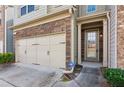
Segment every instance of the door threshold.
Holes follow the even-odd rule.
[[[31,63],[34,65],[39,65],[41,64],[35,63]]]
[[[87,67],[98,68],[102,67],[102,62],[88,62],[84,61],[86,62],[82,62],[83,67]]]

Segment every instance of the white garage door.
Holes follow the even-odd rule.
[[[17,45],[16,50],[17,50],[16,54],[18,58],[17,57],[17,61],[21,62],[25,62],[30,63],[40,64],[44,66],[51,66],[57,68],[65,68],[65,58],[66,60],[65,51],[66,47],[65,46],[65,34],[58,34],[56,35],[46,36],[34,38],[19,40],[17,41]]]

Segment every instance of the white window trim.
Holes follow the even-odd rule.
[[[35,4],[34,6],[34,10],[29,12],[28,11],[28,6],[30,5],[27,5],[27,13],[31,13],[31,12],[35,11]]]

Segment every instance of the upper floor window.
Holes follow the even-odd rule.
[[[34,5],[28,5],[28,13],[34,11]]]
[[[23,6],[21,9],[21,16],[25,15],[26,13],[26,6]]]
[[[20,8],[20,13],[21,11],[20,15],[22,16],[35,10],[35,6],[33,5],[26,5],[21,7]]]
[[[88,5],[86,10],[87,12],[88,13],[96,11],[96,5]]]

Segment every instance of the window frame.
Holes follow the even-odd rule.
[[[20,14],[19,12],[20,17],[23,16],[25,16],[25,15],[30,13],[34,11],[35,11],[35,4],[34,6],[34,10],[29,12],[28,10],[28,6],[30,5],[21,5],[19,8],[19,10]],[[24,14],[22,15],[21,10],[23,7],[26,7],[26,14]]]
[[[86,13],[93,13],[97,11],[97,5],[87,5],[86,8]],[[89,6],[95,6],[95,10],[93,11],[88,11]]]
[[[35,5],[27,5],[27,12],[29,13],[35,11]],[[29,11],[29,6],[33,6],[33,10]]]
[[[20,16],[23,16],[27,14],[27,6],[25,5],[23,6],[21,6],[20,9]],[[22,15],[22,8],[23,8],[26,7],[26,13]]]

